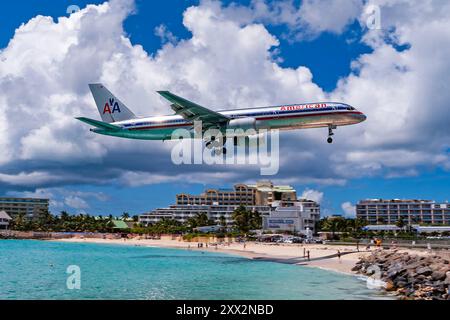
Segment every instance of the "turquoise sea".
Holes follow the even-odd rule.
[[[116,245],[67,243],[23,240],[0,240],[0,299],[240,299],[371,299],[384,298],[379,292],[367,289],[364,281],[356,277],[307,267],[250,260],[230,255],[196,251]],[[67,268],[72,265],[79,266],[81,289],[68,289],[67,282],[68,277]]]

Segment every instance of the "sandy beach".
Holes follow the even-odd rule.
[[[263,243],[247,242],[244,247],[244,243],[219,244],[217,247],[209,245],[207,248],[205,244],[202,248],[197,248],[197,242],[187,242],[165,238],[159,240],[143,239],[111,239],[89,238],[70,238],[55,241],[90,243],[127,245],[185,249],[227,253],[237,255],[251,259],[255,259],[302,265],[311,267],[315,267],[337,272],[349,274],[355,274],[351,270],[355,265],[359,258],[365,255],[369,255],[371,251],[364,251],[356,252],[356,246],[316,244],[285,244]],[[303,257],[304,252],[310,251],[310,260]],[[415,249],[413,253],[428,254]],[[340,259],[336,256],[339,250],[342,253]],[[409,248],[401,251],[412,251]],[[366,249],[360,245],[360,250]]]

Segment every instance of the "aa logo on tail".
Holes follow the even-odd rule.
[[[116,112],[121,113],[121,111],[118,103],[114,98],[110,98],[109,100],[109,104],[108,102],[106,102],[104,107],[103,114],[107,113],[112,114]],[[111,109],[112,107],[112,111]]]

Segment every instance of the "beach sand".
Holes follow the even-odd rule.
[[[367,255],[371,252],[362,252],[348,253],[356,251],[356,246],[312,244],[281,244],[267,243],[245,242],[245,249],[243,243],[219,244],[216,250],[215,246],[203,244],[202,248],[197,248],[197,242],[186,242],[178,240],[173,240],[168,237],[159,240],[143,239],[125,239],[75,238],[56,240],[54,241],[108,244],[112,244],[155,247],[172,248],[218,252],[237,255],[251,259],[256,259],[296,264],[313,267],[349,274],[354,274],[351,270],[362,255]],[[303,257],[304,252],[310,251],[310,261]],[[335,257],[327,257],[338,254],[338,250],[342,253],[341,258]],[[361,245],[359,249],[364,249]]]

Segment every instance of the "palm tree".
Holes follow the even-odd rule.
[[[22,231],[26,229],[25,213],[20,213],[18,214],[17,214],[13,221],[13,225],[12,228],[16,230]]]
[[[405,227],[405,223],[402,217],[401,216],[397,222],[396,221],[396,226],[402,229]]]
[[[234,225],[239,232],[246,234],[251,230],[256,229],[260,229],[262,225],[262,220],[261,216],[258,211],[254,211],[248,210],[242,205],[233,211],[232,217],[234,221]]]

